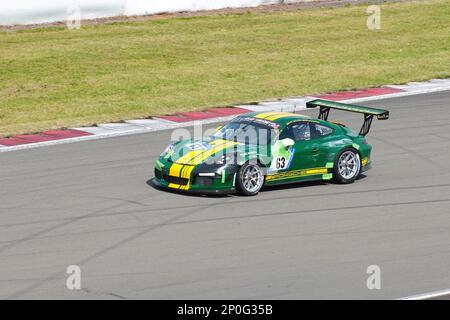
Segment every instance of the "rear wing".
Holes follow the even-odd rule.
[[[381,109],[372,108],[354,105],[319,99],[317,99],[306,103],[306,108],[313,108],[320,107],[319,119],[326,121],[328,121],[329,112],[332,109],[364,114],[364,123],[359,133],[361,136],[365,136],[369,133],[374,116],[376,116],[378,120],[385,120],[389,119],[389,111]]]

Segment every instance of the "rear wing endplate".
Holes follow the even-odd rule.
[[[313,108],[320,107],[319,119],[326,121],[328,121],[329,111],[333,109],[363,114],[364,114],[364,123],[359,133],[361,136],[365,136],[369,133],[374,116],[376,116],[378,120],[385,120],[389,119],[389,111],[381,109],[372,108],[354,105],[319,99],[307,102],[306,107],[309,108]]]

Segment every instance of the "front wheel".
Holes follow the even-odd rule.
[[[335,162],[334,169],[334,181],[341,184],[349,184],[354,182],[360,173],[361,169],[361,162],[360,157],[357,151],[351,148],[347,148],[340,152],[337,157]]]
[[[264,176],[263,171],[260,165],[256,163],[255,164],[245,163],[239,170],[237,176],[237,182],[236,180],[238,190],[241,195],[249,196],[253,196],[257,194],[261,189],[264,183]]]

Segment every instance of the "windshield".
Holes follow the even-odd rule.
[[[246,144],[258,145],[262,145],[266,146],[271,144],[278,130],[277,125],[273,123],[269,125],[269,124],[256,120],[258,119],[249,118],[248,120],[244,120],[240,119],[229,123],[219,130],[214,136],[214,137],[226,140],[233,141]]]

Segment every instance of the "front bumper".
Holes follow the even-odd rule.
[[[235,188],[217,189],[207,189],[195,188],[191,188],[188,190],[180,190],[172,188],[169,187],[164,181],[160,180],[155,177],[152,181],[152,182],[155,187],[171,191],[193,194],[214,194],[218,195],[227,194],[231,194],[236,192]]]
[[[182,165],[173,163],[161,157],[157,162],[154,169],[155,175],[153,182],[156,186],[176,191],[205,194],[226,194],[235,192],[235,177],[237,166],[231,164],[221,165],[211,165],[201,164],[196,166]]]

